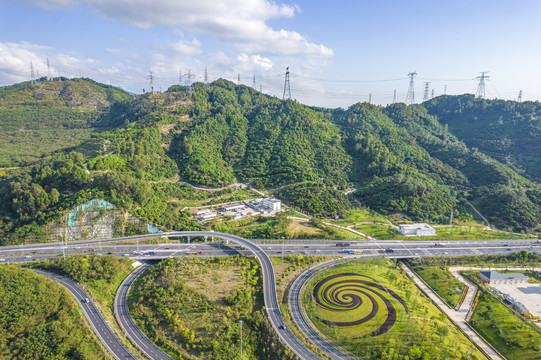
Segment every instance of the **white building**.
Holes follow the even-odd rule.
[[[243,204],[232,204],[234,205],[229,205],[223,206],[223,211],[231,211],[240,210],[245,208],[245,205]]]
[[[481,271],[478,276],[484,281],[491,285],[500,284],[526,284],[528,281],[528,277],[521,273],[500,273],[496,271]]]
[[[263,199],[262,203],[263,209],[264,207],[267,211],[272,212],[280,211],[281,207],[281,202],[280,200],[267,198],[268,199]]]
[[[436,230],[431,226],[425,223],[418,223],[416,224],[403,224],[399,225],[399,231],[405,236],[436,236]]]
[[[216,213],[212,211],[208,210],[206,211],[201,211],[197,213],[198,220],[202,221],[206,221],[215,219],[217,217],[217,213]]]

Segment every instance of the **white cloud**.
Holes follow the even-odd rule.
[[[294,31],[282,30],[275,30],[266,23],[273,18],[293,17],[299,10],[298,6],[281,4],[268,0],[230,0],[226,1],[208,0],[103,0],[25,0],[44,6],[58,6],[83,5],[98,11],[107,17],[120,20],[138,27],[170,26],[186,33],[203,34],[210,34],[233,45],[239,51],[249,53],[258,53],[282,56],[305,56],[323,58],[333,57],[333,49],[308,41],[304,36]]]

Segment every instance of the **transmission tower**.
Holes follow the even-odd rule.
[[[416,72],[412,72],[407,75],[410,77],[410,81],[408,90],[406,98],[406,105],[416,104],[415,103],[414,84],[414,78],[417,74]]]
[[[149,83],[150,91],[152,94],[154,91],[154,82],[155,78],[151,70],[150,73],[148,77],[146,78],[149,79]]]
[[[477,90],[476,95],[477,98],[484,99],[485,97],[485,80],[489,80],[489,76],[484,75],[489,72],[480,72],[481,74],[482,75],[475,78],[480,80],[479,81],[479,82]]]
[[[31,82],[33,85],[35,82],[35,76],[34,69],[32,61],[30,63]]]
[[[47,58],[47,76],[48,80],[52,80],[52,76],[50,67],[49,58]]]
[[[429,88],[430,82],[425,82],[424,85],[425,85],[424,90],[423,102],[429,100]]]
[[[447,85],[445,85],[444,88],[444,95],[447,95]]]
[[[192,82],[192,78],[196,76],[191,74],[191,69],[188,69],[187,76],[187,84],[185,85],[189,86],[188,90],[189,94],[192,94],[194,90]]]
[[[431,99],[434,98],[435,94],[435,90],[433,89],[432,88],[431,95]]]
[[[520,102],[518,103],[522,102],[522,90],[520,90],[519,93],[518,97],[517,102]]]
[[[254,73],[253,78],[253,84],[252,86],[255,90],[256,88],[256,77]]]
[[[262,92],[262,84],[260,82],[260,92]]]
[[[393,102],[394,105],[396,102],[396,89],[394,89]]]
[[[369,104],[371,104],[372,96],[371,92],[370,94],[369,92],[369,102],[368,100]]]
[[[289,99],[291,99],[290,80],[290,78],[289,67],[286,67],[285,80],[284,87],[283,98],[284,100]],[[287,98],[286,96],[287,94]]]
[[[182,85],[182,71],[180,68],[179,73],[179,85]]]
[[[237,81],[237,85],[240,85],[241,83],[240,72],[238,75]]]
[[[208,69],[209,68],[205,67],[204,80],[206,89],[207,88],[209,88],[208,73]]]

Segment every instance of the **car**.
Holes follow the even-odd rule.
[[[29,255],[28,255],[24,257],[28,259],[32,257]]]
[[[112,255],[112,252],[107,252],[107,255]]]
[[[127,254],[123,254],[124,257],[129,257],[130,255],[126,253]]]
[[[279,329],[282,330],[286,330],[287,329],[286,325],[283,324],[279,326]]]
[[[151,255],[155,255],[155,252],[153,251],[149,251],[148,254]]]

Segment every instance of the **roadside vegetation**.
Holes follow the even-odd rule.
[[[415,272],[428,284],[430,288],[443,298],[448,305],[452,308],[456,307],[461,298],[462,294],[466,287],[463,283],[459,281],[443,266],[425,266],[419,263],[415,263],[412,267]]]
[[[470,320],[470,323],[478,333],[479,333],[503,355],[508,359],[541,360],[541,332],[533,330],[531,326],[526,324],[509,310],[506,306],[499,302],[492,296],[485,291],[481,291],[475,310]]]
[[[309,280],[302,293],[303,306],[312,323],[326,336],[362,359],[482,359],[483,355],[479,351],[414,285],[401,270],[381,258],[379,260],[354,260],[320,272]],[[328,289],[320,288],[317,296],[324,297],[324,292],[328,290],[329,299],[340,300],[350,304],[354,299],[345,294],[361,297],[362,301],[359,307],[344,311],[332,311],[321,306],[315,300],[314,288],[319,282],[333,277],[333,275],[341,276],[335,281],[345,281],[340,286],[345,286],[334,295],[332,286]],[[363,318],[372,311],[374,303],[364,295],[368,290],[379,306],[376,309],[375,317],[358,325],[347,326],[324,323],[322,320],[348,322]],[[388,306],[396,310],[396,322],[384,333],[374,337],[372,332],[385,327],[389,320],[393,318]],[[364,279],[375,285],[364,284],[362,289],[357,290],[356,274],[365,275],[359,279]],[[408,310],[400,303],[399,298],[403,300]],[[377,286],[382,286],[389,290],[383,290]],[[391,290],[397,297],[391,296]]]
[[[151,267],[135,284],[130,293],[129,304],[130,312],[138,325],[149,338],[175,359],[234,359],[240,356],[240,320],[242,320],[243,359],[296,359],[295,355],[281,343],[267,319],[263,304],[261,269],[256,259],[234,256],[236,257],[196,258],[184,257],[167,259]]]
[[[109,359],[108,353],[101,347],[101,343],[88,324],[71,294],[60,285],[34,273],[29,270],[7,265],[0,268],[0,357],[4,359]]]

